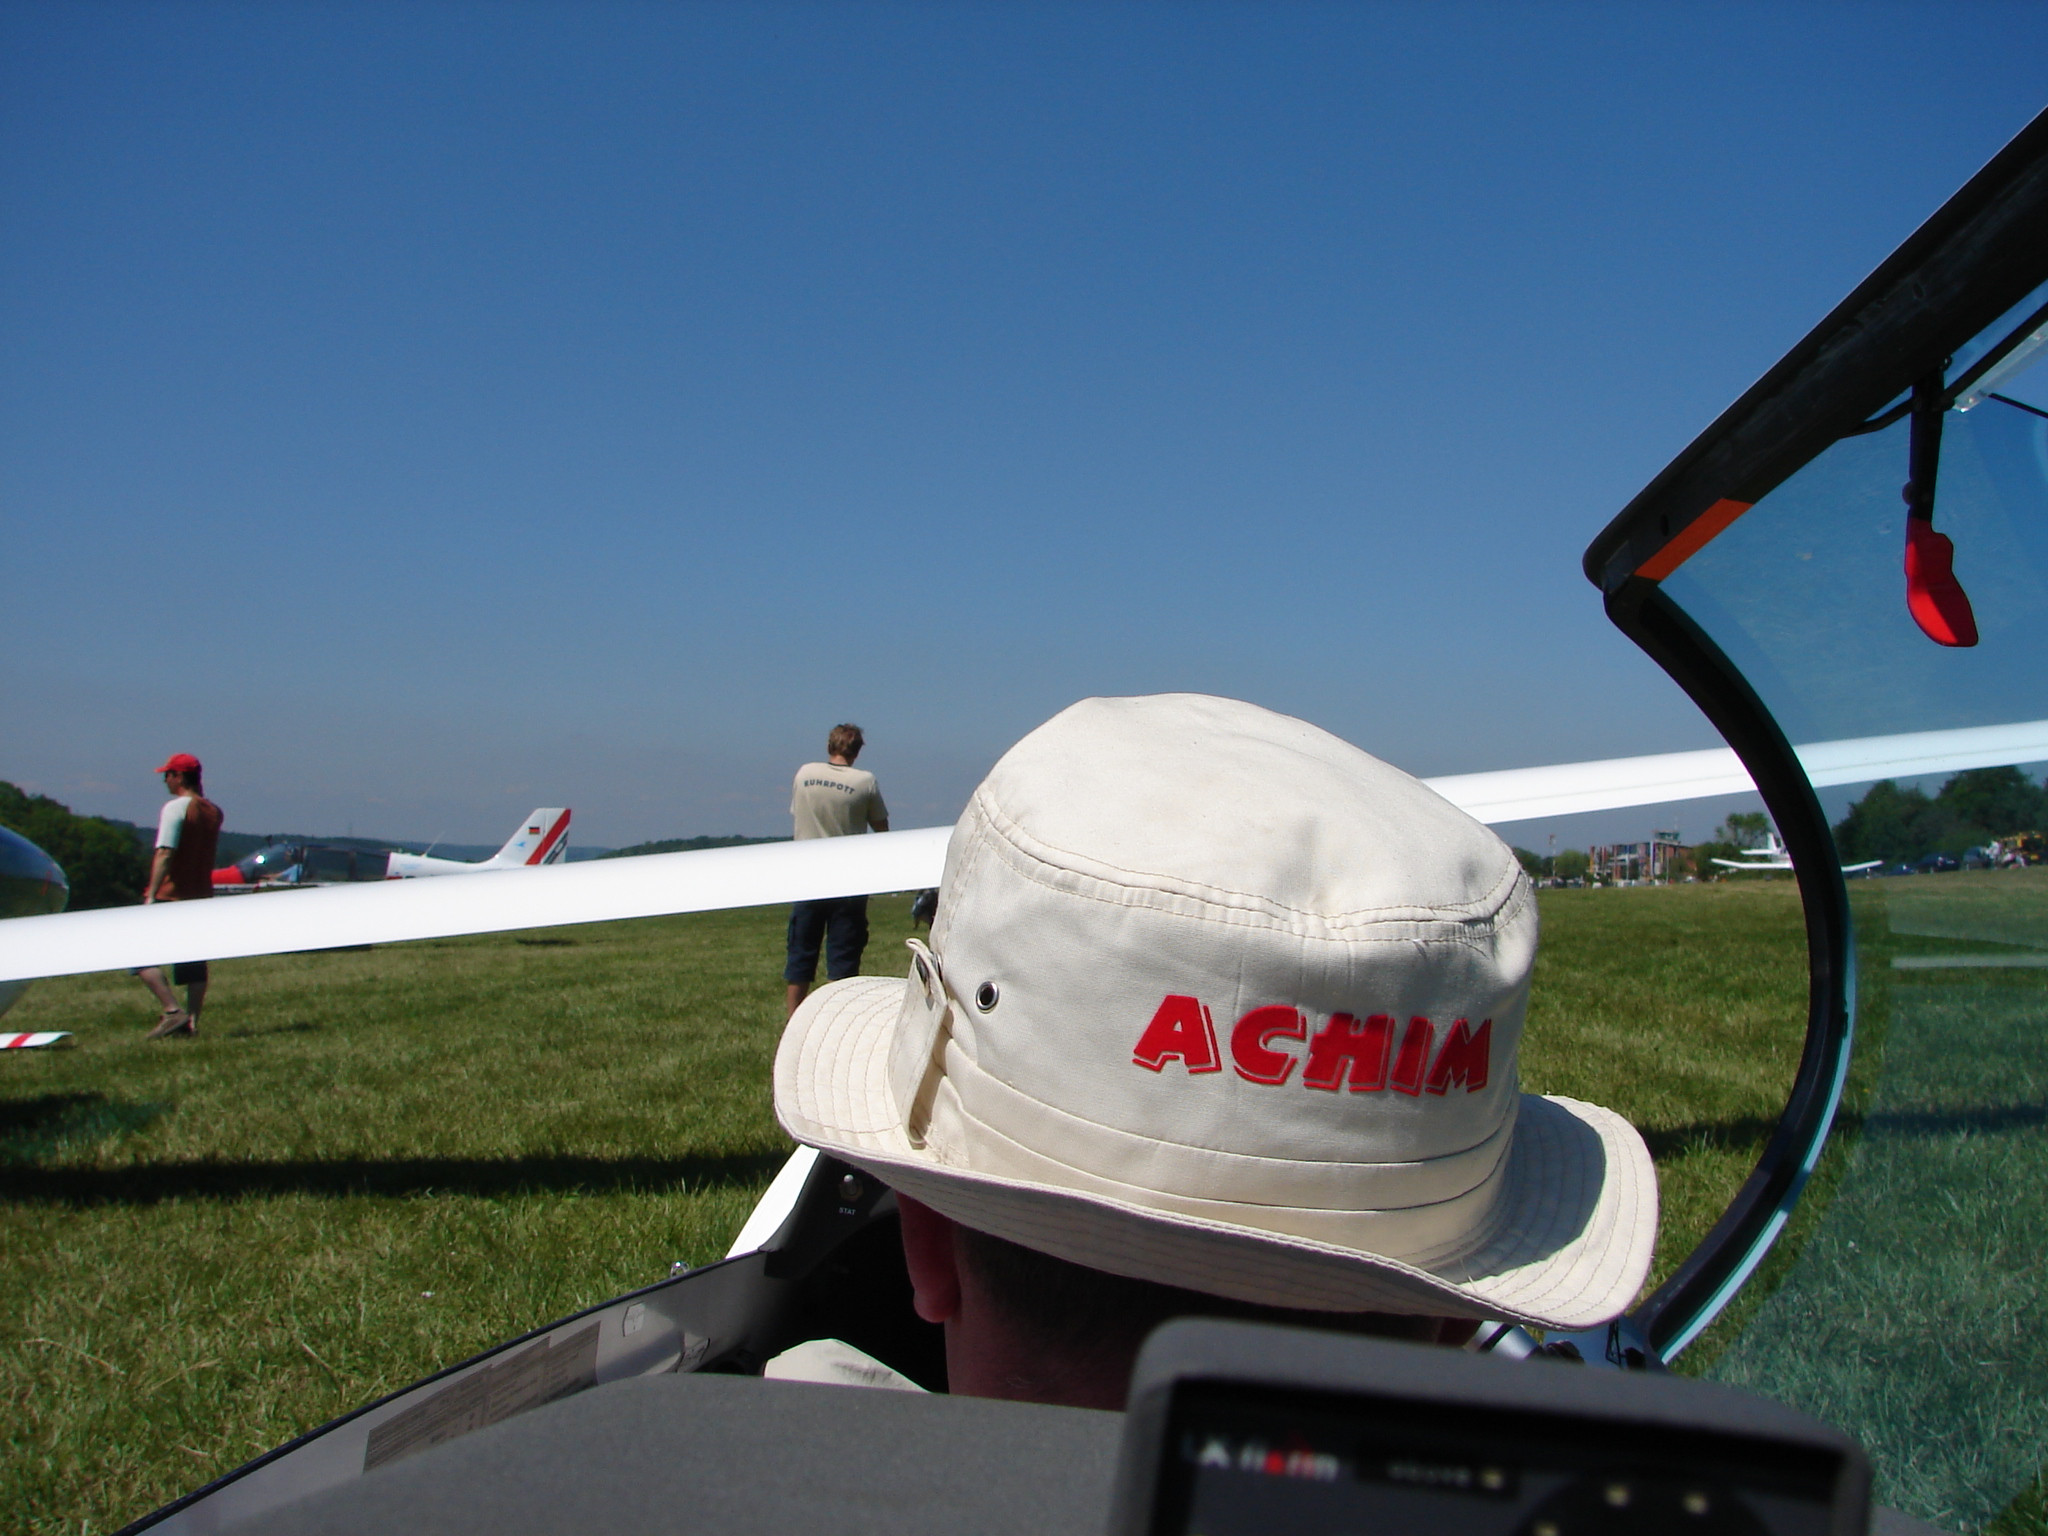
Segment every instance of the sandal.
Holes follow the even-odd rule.
[[[149,1031],[146,1038],[151,1040],[180,1035],[196,1035],[196,1026],[190,1013],[180,1008],[165,1009],[157,1025]]]

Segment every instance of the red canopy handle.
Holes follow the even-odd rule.
[[[1954,542],[1932,526],[1943,418],[1949,403],[1941,368],[1915,384],[1911,402],[1909,462],[1911,477],[1902,491],[1908,507],[1904,561],[1908,610],[1917,625],[1932,641],[1947,647],[1974,647],[1979,640],[1971,601],[1953,573]]]

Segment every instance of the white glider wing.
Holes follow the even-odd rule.
[[[1431,787],[1478,819],[1488,824],[1745,792],[1755,787],[1732,749],[1724,748],[1441,777],[1427,781]],[[2048,720],[1817,743],[1795,748],[1810,780],[1817,788],[2048,760]]]
[[[39,977],[140,966],[524,929],[920,888],[937,884],[950,828],[756,845],[482,873],[457,880],[398,880],[308,888],[243,901],[170,903],[63,914],[68,924],[37,928],[43,917],[0,921],[0,978]]]
[[[0,982],[140,966],[555,926],[932,887],[940,882],[949,827],[756,845],[479,874],[459,881],[391,881],[309,889],[253,901],[174,903],[0,920]],[[1491,823],[1674,801],[1749,790],[1753,786],[1732,750],[1718,749],[1442,777],[1426,782],[1476,818]],[[1824,786],[2048,760],[2048,720],[2027,723],[1821,743],[1798,749],[1813,783]]]

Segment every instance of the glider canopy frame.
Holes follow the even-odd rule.
[[[1582,564],[1616,626],[1658,663],[1704,712],[1748,769],[1792,857],[1806,927],[1809,965],[1808,1023],[1802,1053],[1784,1109],[1753,1171],[1707,1237],[1627,1321],[1665,1359],[1677,1354],[1707,1327],[1754,1272],[1782,1232],[1826,1143],[1847,1076],[1854,1040],[1856,955],[1848,897],[1827,817],[1786,735],[1750,681],[1659,583],[1754,505],[1836,442],[1895,422],[1945,376],[1955,350],[2020,305],[2048,279],[2048,111],[2044,111],[1640,492],[1589,545]],[[1938,394],[1943,410],[2048,318],[2044,306]]]

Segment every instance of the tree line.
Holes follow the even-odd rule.
[[[1708,840],[1696,845],[1677,848],[1662,868],[1666,879],[1718,878],[1722,871],[1713,861],[1717,858],[1734,860],[1742,850],[1765,847],[1770,829],[1769,817],[1762,812],[1729,814]],[[1532,879],[1554,878],[1566,881],[1584,880],[1592,866],[1589,852],[1567,848],[1547,857],[1521,847],[1513,847],[1514,854]]]
[[[790,841],[790,837],[749,837],[735,834],[666,839],[641,843],[607,851],[596,856],[600,859],[608,859],[759,844]]]
[[[2036,783],[2014,766],[1968,770],[1950,777],[1934,795],[1887,780],[1874,784],[1832,828],[1838,855],[1847,865],[1871,860],[1910,864],[1937,852],[1959,857],[1966,851],[2019,833],[2048,831],[2048,782]],[[1693,846],[1674,865],[1672,873],[1714,877],[1720,872],[1713,859],[1735,859],[1742,850],[1764,847],[1770,824],[1765,813],[1731,813],[1709,840]],[[1583,879],[1589,863],[1587,853],[1569,848],[1547,857],[1517,846],[1515,855],[1532,878]]]
[[[135,904],[148,877],[153,828],[148,833],[129,822],[73,813],[68,806],[46,796],[30,793],[11,783],[0,780],[0,824],[30,840],[51,856],[64,870],[70,886],[69,911]]]
[[[1585,851],[1573,849],[1559,850],[1555,855],[1541,855],[1520,846],[1513,846],[1512,851],[1526,873],[1534,880],[1554,878],[1569,880],[1583,879],[1590,866],[1590,857]]]
[[[2048,830],[2048,783],[2035,783],[2014,766],[1964,771],[1948,779],[1934,796],[1884,780],[1874,785],[1833,828],[1838,854],[1846,864],[1873,859],[1911,863],[1931,853],[1956,854],[2018,832]],[[60,802],[0,780],[0,823],[40,846],[63,867],[70,882],[70,910],[134,904],[147,877],[152,830],[114,819],[76,814]],[[1762,813],[1731,814],[1711,839],[1693,848],[1690,873],[1713,874],[1713,857],[1733,858],[1740,849],[1762,846],[1769,821]],[[1517,846],[1513,852],[1532,878],[1584,879],[1589,863],[1587,852],[1568,848],[1548,857]],[[600,857],[617,857],[787,840],[734,836],[671,839],[615,850]],[[231,856],[223,836],[223,856]]]
[[[1931,797],[1915,786],[1901,790],[1893,780],[1880,781],[1852,806],[1833,830],[1838,853],[1845,864],[1876,859],[1910,863],[1935,852],[1960,856],[1965,850],[2022,832],[2048,830],[2048,784],[2035,784],[2014,766],[1964,771],[1952,777]]]

